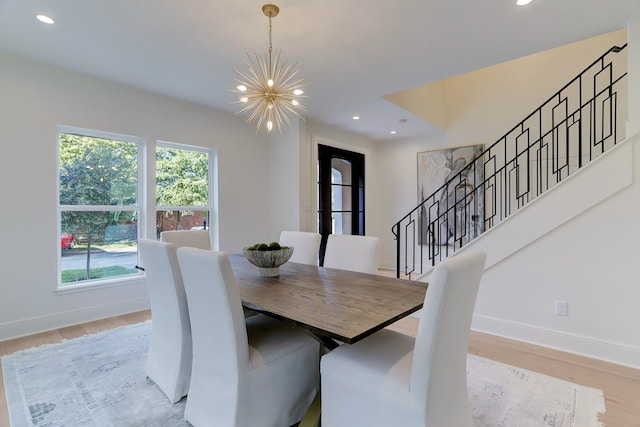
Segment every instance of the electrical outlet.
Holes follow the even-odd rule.
[[[555,301],[555,315],[562,316],[568,316],[568,303],[565,301]]]

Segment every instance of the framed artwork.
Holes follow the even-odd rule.
[[[419,237],[419,244],[428,244],[445,245],[457,240],[466,243],[484,231],[484,193],[473,191],[477,184],[482,183],[484,179],[484,170],[480,161],[465,169],[476,158],[481,155],[484,149],[484,144],[476,145],[417,152],[418,203],[428,200],[420,210],[420,219],[422,232]],[[464,174],[449,185],[444,187],[442,186],[464,169]]]

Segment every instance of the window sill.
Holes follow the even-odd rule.
[[[107,288],[136,285],[146,284],[146,275],[142,274],[126,276],[125,277],[88,281],[77,284],[69,284],[59,285],[55,291],[56,294],[61,295]]]

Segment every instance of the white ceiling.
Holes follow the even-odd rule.
[[[639,0],[535,0],[525,7],[517,7],[513,0],[276,0],[281,12],[273,21],[273,46],[282,49],[283,59],[304,64],[302,75],[306,83],[305,116],[316,121],[340,127],[375,140],[414,137],[434,130],[430,125],[382,98],[382,96],[626,27],[628,19],[640,10]],[[236,111],[234,69],[245,70],[245,53],[265,54],[268,46],[268,19],[261,13],[262,0],[0,0],[0,49],[12,53],[143,89],[229,111]],[[34,18],[39,13],[50,15],[57,22],[49,27]],[[362,117],[358,122],[351,119],[356,114]]]

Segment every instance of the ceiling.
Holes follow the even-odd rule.
[[[383,96],[530,54],[626,27],[628,19],[640,10],[640,0],[536,0],[520,8],[511,0],[276,0],[281,13],[273,19],[273,47],[282,49],[283,59],[304,64],[301,72],[306,84],[305,118],[335,126],[374,140],[388,140],[419,136],[435,130],[431,125],[385,100]],[[236,111],[234,69],[245,70],[245,54],[266,53],[268,45],[268,20],[261,12],[262,0],[0,0],[0,50],[128,85],[232,112]],[[53,25],[42,24],[34,18],[37,13],[47,14],[57,22]]]

